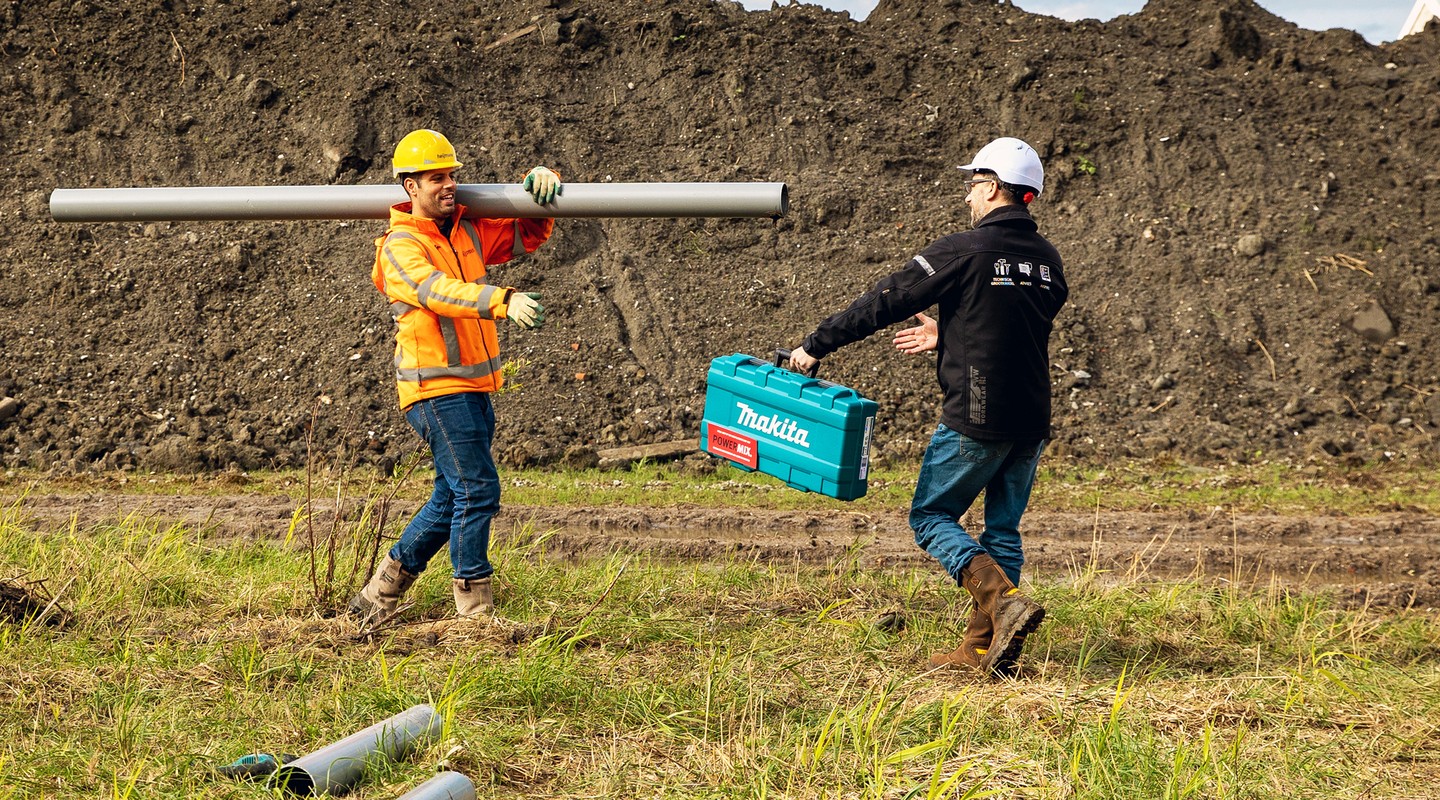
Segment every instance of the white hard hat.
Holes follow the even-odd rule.
[[[969,163],[958,167],[965,170],[984,170],[995,173],[1000,180],[1008,184],[1034,188],[1037,196],[1043,191],[1044,173],[1042,164],[1034,148],[1018,138],[1001,137],[984,146]]]

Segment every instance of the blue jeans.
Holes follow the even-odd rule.
[[[977,441],[940,424],[927,448],[916,485],[909,518],[918,545],[937,560],[959,584],[963,570],[975,556],[988,553],[1017,586],[1024,559],[1019,524],[1028,503],[1045,440],[1015,441]],[[984,489],[984,511],[985,530],[978,541],[966,531],[959,521]]]
[[[454,578],[473,580],[490,576],[494,571],[488,557],[491,520],[500,508],[500,482],[491,451],[495,419],[488,393],[468,392],[440,396],[416,402],[404,413],[408,422],[430,446],[436,475],[432,496],[407,526],[389,554],[409,572],[419,574],[444,545],[449,544]]]

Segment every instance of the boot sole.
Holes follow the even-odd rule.
[[[1012,677],[1017,671],[1017,662],[1027,638],[1041,623],[1045,616],[1045,609],[1033,601],[1026,598],[1020,601],[1024,607],[1016,610],[1018,614],[1009,610],[1017,604],[1011,603],[1001,614],[1001,619],[996,620],[996,630],[990,649],[981,665],[982,670],[1001,677]]]

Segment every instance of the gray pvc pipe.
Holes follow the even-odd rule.
[[[475,788],[469,778],[459,772],[447,771],[439,774],[403,795],[397,800],[477,800]]]
[[[409,200],[399,184],[383,185],[347,185],[54,189],[49,200],[52,217],[59,222],[354,219],[387,219],[391,205]],[[778,217],[788,211],[788,189],[785,183],[696,183],[565,183],[554,201],[542,207],[518,184],[460,184],[456,201],[467,207],[467,217],[573,218]]]
[[[271,785],[279,786],[291,793],[304,795],[342,792],[360,781],[368,763],[381,757],[398,761],[418,745],[439,737],[443,726],[443,719],[432,706],[421,704],[278,768],[271,780]]]

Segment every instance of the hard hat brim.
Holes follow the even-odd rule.
[[[448,162],[441,162],[434,164],[427,164],[416,167],[409,167],[403,168],[399,166],[392,166],[393,174],[396,177],[405,174],[415,174],[442,169],[456,169],[464,166],[462,162],[453,160]]]

